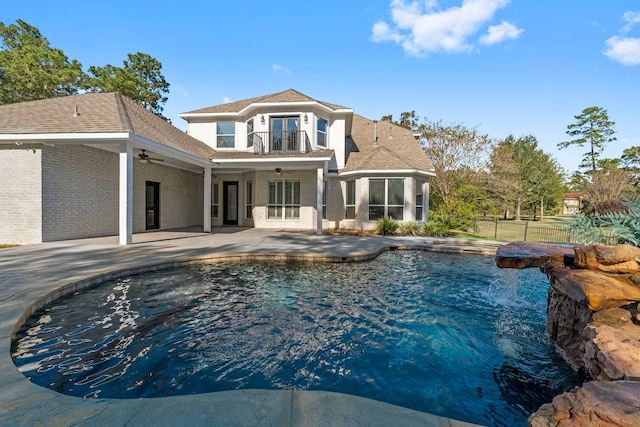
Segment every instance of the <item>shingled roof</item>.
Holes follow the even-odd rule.
[[[87,134],[128,132],[172,148],[203,158],[211,158],[216,151],[204,143],[194,138],[117,92],[109,93],[94,93],[9,104],[0,106],[0,134]]]
[[[285,91],[273,94],[233,102],[204,108],[183,113],[180,115],[215,113],[238,113],[251,104],[263,103],[312,102],[316,102],[333,110],[350,109],[350,108],[316,100],[293,89],[290,89]]]
[[[418,143],[410,130],[386,121],[380,121],[375,124],[373,120],[354,114],[351,138],[346,140],[347,150],[347,161],[345,167],[341,172],[351,172],[363,170],[401,170],[414,169],[432,173],[435,166]],[[374,127],[376,130],[377,140],[374,141]]]

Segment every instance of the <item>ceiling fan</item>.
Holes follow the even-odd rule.
[[[138,154],[139,160],[140,163],[155,162],[161,162],[165,161],[163,159],[153,158],[149,156],[146,152],[147,151],[143,149],[142,148],[141,153]]]
[[[283,175],[285,173],[292,173],[289,171],[284,171],[282,168],[278,167],[274,169],[276,170],[275,171],[276,175]]]

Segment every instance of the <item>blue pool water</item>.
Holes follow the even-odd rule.
[[[230,263],[178,268],[116,280],[58,301],[34,314],[20,331],[11,348],[16,366],[35,383],[66,394],[84,397],[134,398],[166,396],[252,388],[325,390],[353,394],[478,424],[505,426],[525,425],[528,415],[557,394],[581,384],[582,380],[564,364],[545,335],[547,280],[538,270],[498,270],[490,257],[411,251],[387,251],[371,262],[336,264],[279,263]]]

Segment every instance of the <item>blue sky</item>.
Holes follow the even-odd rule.
[[[535,135],[541,148],[554,156],[567,172],[575,171],[586,148],[556,149],[556,144],[567,139],[566,128],[584,108],[595,105],[607,109],[610,119],[615,121],[618,141],[611,143],[603,156],[619,157],[625,148],[640,145],[640,2],[613,0],[481,0],[405,1],[401,0],[249,1],[192,1],[180,4],[138,0],[94,2],[21,0],[3,3],[0,21],[9,24],[20,18],[37,27],[53,46],[62,49],[69,58],[79,60],[86,70],[90,65],[121,65],[128,53],[145,52],[159,60],[171,88],[164,114],[183,130],[187,124],[177,116],[181,112],[294,88],[316,99],[354,108],[357,113],[375,120],[388,113],[398,118],[401,112],[413,110],[422,118],[473,127],[497,140],[509,136]]]

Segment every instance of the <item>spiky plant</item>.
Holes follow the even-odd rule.
[[[418,223],[414,221],[410,221],[402,224],[399,226],[398,233],[402,235],[414,236],[418,236],[422,234],[422,228]]]
[[[376,232],[382,235],[391,235],[395,234],[398,229],[399,225],[397,221],[390,217],[379,218],[377,225]]]
[[[605,215],[593,216],[588,216],[582,213],[577,215],[570,225],[570,232],[573,241],[585,244],[605,244],[626,243],[635,246],[640,246],[640,195],[622,196],[626,209],[622,211],[609,213]]]

